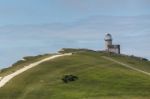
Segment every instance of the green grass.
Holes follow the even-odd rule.
[[[104,59],[100,56],[108,55],[106,53],[98,52],[86,51],[84,52],[76,53],[71,56],[68,56],[62,57],[45,62],[41,64],[36,67],[29,70],[16,77],[13,79],[2,88],[0,90],[0,99],[149,99],[150,97],[150,76],[145,75],[140,73],[136,71],[131,70],[120,65]],[[77,81],[66,84],[61,81],[62,77],[66,74],[72,74],[78,76],[79,79]],[[131,64],[136,64],[137,60],[126,59],[126,57],[120,56],[108,56],[116,59],[120,60],[127,63],[128,63],[129,60],[133,63]],[[147,63],[139,63],[138,67],[143,66],[142,68],[150,69],[147,65],[149,62]]]
[[[13,64],[11,67],[5,68],[1,70],[0,71],[0,77],[2,77],[16,71],[17,70],[32,63],[35,62],[36,62],[42,59],[50,56],[54,54],[43,54],[45,55],[31,56],[26,57],[22,58],[25,60],[20,60]]]
[[[120,55],[108,55],[109,57],[113,57],[112,58],[125,63],[131,65],[131,66],[145,71],[150,72],[150,61],[148,61],[140,60],[140,59],[128,56],[121,57]]]

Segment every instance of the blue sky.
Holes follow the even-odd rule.
[[[104,38],[106,31],[112,34],[114,39],[114,43],[121,44],[122,53],[129,54],[133,54],[139,56],[145,57],[150,59],[150,23],[150,1],[148,0],[0,0],[0,55],[0,67],[7,67],[16,61],[24,56],[32,55],[36,55],[51,52],[55,52],[64,47],[83,48],[88,48],[97,50],[104,48]]]
[[[5,25],[24,24],[42,24],[49,23],[47,24],[54,22],[52,23],[59,22],[57,23],[64,22],[62,23],[77,21],[81,19],[82,19],[93,16],[132,16],[149,15],[150,11],[149,12],[150,5],[149,7],[150,1],[148,0],[0,0],[0,17],[1,25]]]

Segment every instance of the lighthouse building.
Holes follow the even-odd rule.
[[[111,34],[107,33],[105,36],[105,50],[108,52],[117,53],[115,54],[120,54],[120,45],[115,45],[111,42],[113,41]]]

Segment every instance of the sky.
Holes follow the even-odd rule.
[[[47,53],[51,53],[56,52],[62,48],[86,48],[96,50],[104,50],[104,37],[106,33],[112,34],[113,38],[113,42],[116,44],[121,44],[121,52],[124,54],[139,56],[150,59],[150,10],[150,0],[0,0],[0,55],[0,68],[4,68],[9,66],[18,60],[25,56],[30,56]]]

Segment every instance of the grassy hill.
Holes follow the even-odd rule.
[[[8,83],[4,87],[0,88],[0,99],[150,99],[150,76],[141,73],[122,66],[116,63],[106,60],[101,56],[107,56],[135,67],[145,71],[150,72],[150,62],[142,60],[133,57],[111,54],[101,52],[97,52],[89,50],[81,49],[72,49],[70,50],[66,49],[62,51],[62,53],[69,52],[74,52],[73,56],[68,56],[62,57],[45,62],[29,70],[14,78]],[[79,79],[76,81],[65,84],[61,79],[65,74],[71,74],[77,76]],[[12,69],[7,69],[7,73],[10,70]]]
[[[3,68],[5,69],[0,70],[0,77],[6,76],[7,75],[13,72],[14,72],[19,69],[30,64],[34,62],[36,62],[44,58],[54,55],[55,54],[43,54],[45,55],[31,56],[23,57],[23,59],[16,62],[17,63],[11,64],[13,65],[7,68]]]

